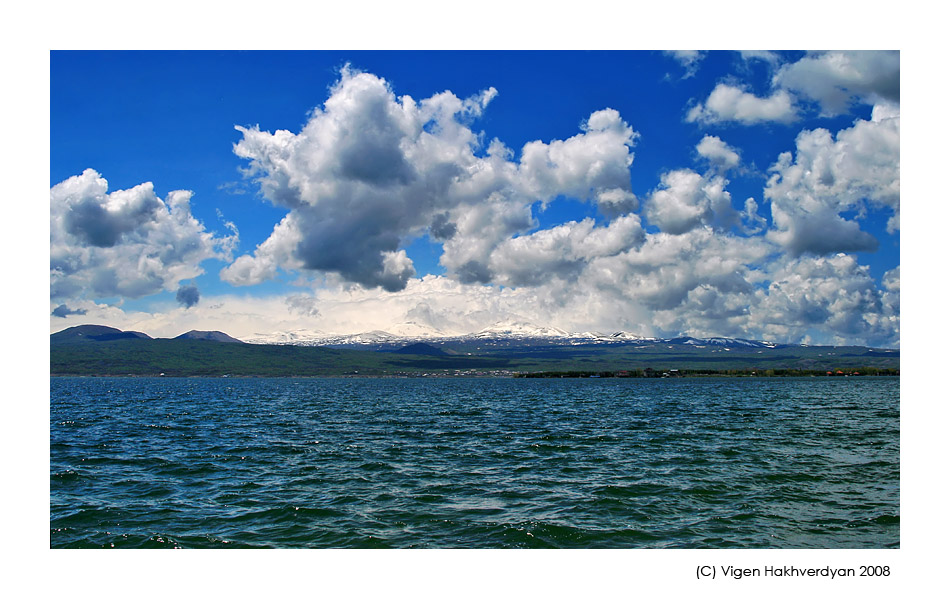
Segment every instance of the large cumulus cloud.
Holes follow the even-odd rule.
[[[230,252],[237,241],[236,232],[229,236],[219,237],[208,231],[190,212],[191,192],[182,190],[169,192],[164,200],[156,195],[150,182],[128,189],[109,192],[107,180],[91,168],[79,175],[73,176],[50,189],[50,259],[51,299],[123,297],[137,298],[164,290],[174,290],[180,281],[202,275],[201,262],[210,258],[230,259]]]
[[[876,285],[866,266],[860,265],[853,255],[837,254],[829,257],[803,257],[777,264],[770,276],[771,280],[767,291],[760,290],[751,310],[752,321],[762,330],[775,337],[808,342],[859,343],[874,345],[892,345],[899,336],[899,303],[893,302],[894,276],[899,279],[899,270],[889,272],[884,277],[891,289],[883,291]]]
[[[661,177],[661,186],[651,194],[646,206],[646,213],[651,222],[664,231],[675,234],[681,234],[704,224],[714,224],[726,229],[737,221],[738,216],[731,204],[731,194],[724,188],[729,182],[721,176],[715,175],[704,176],[688,169],[681,169],[664,173]]]
[[[447,91],[419,101],[407,96],[397,97],[387,82],[379,77],[345,68],[323,106],[315,109],[300,133],[237,127],[243,136],[234,151],[250,162],[248,173],[256,178],[266,199],[290,211],[268,240],[221,272],[222,278],[234,284],[255,284],[275,275],[279,267],[340,275],[346,280],[391,291],[403,289],[416,270],[401,247],[405,242],[428,232],[432,238],[446,241],[441,263],[463,281],[487,281],[492,277],[488,257],[499,243],[534,226],[530,205],[563,194],[598,203],[606,213],[620,214],[637,206],[630,188],[629,170],[636,133],[611,109],[594,112],[577,135],[569,139],[525,144],[519,162],[501,142],[495,139],[486,146],[470,126],[497,93],[493,88],[464,100]]]
[[[797,136],[795,153],[785,151],[770,169],[772,174],[764,191],[765,198],[771,201],[773,228],[767,235],[795,255],[806,253],[821,254],[855,251],[870,251],[877,248],[877,239],[861,229],[857,218],[868,206],[888,209],[893,213],[888,222],[888,231],[899,231],[900,173],[900,112],[894,105],[879,105],[874,108],[871,121],[857,120],[854,125],[833,135],[827,129],[804,130]]]
[[[586,268],[598,259],[618,255],[642,244],[645,238],[639,216],[631,214],[614,220],[608,226],[596,227],[592,218],[578,222],[573,221],[557,226],[507,240],[499,245],[490,255],[490,267],[500,283],[512,286],[536,286],[554,279],[565,281],[575,280]]]
[[[601,289],[613,291],[654,311],[678,310],[692,291],[702,287],[713,289],[720,295],[749,294],[760,277],[757,268],[775,248],[760,238],[746,238],[719,232],[708,226],[701,226],[679,234],[661,232],[648,235],[643,244],[597,264],[599,268],[589,273],[591,284]]]

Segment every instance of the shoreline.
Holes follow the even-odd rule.
[[[779,378],[900,378],[899,372],[893,373],[863,374],[813,374],[809,373],[791,374],[776,374],[706,373],[702,374],[694,373],[665,376],[624,376],[580,375],[571,373],[545,372],[541,373],[482,374],[462,374],[432,373],[403,375],[397,374],[373,374],[361,375],[357,374],[295,375],[266,374],[256,375],[150,374],[88,374],[50,373],[50,378],[157,378],[180,379],[375,379],[473,379],[477,378],[488,379],[510,378],[515,379],[662,379],[741,378],[756,379]]]

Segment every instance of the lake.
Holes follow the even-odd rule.
[[[637,379],[377,378],[295,379],[191,378],[50,378],[50,547],[501,548],[886,548],[899,546],[900,410],[899,378],[882,377]]]

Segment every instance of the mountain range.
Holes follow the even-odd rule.
[[[330,334],[317,331],[303,330],[266,334],[256,334],[241,340],[219,331],[206,331],[192,330],[170,339],[179,340],[195,340],[258,345],[284,345],[354,349],[410,353],[402,350],[408,347],[425,346],[434,348],[438,351],[426,350],[432,355],[464,353],[474,350],[496,350],[538,347],[616,345],[649,347],[654,346],[684,346],[725,350],[740,349],[770,349],[796,347],[812,347],[804,344],[781,344],[768,341],[721,337],[700,338],[687,336],[669,338],[647,337],[624,331],[610,333],[588,332],[569,332],[553,327],[538,326],[530,323],[509,321],[498,323],[471,334],[457,335],[441,335],[430,327],[406,323],[400,328],[407,333],[401,335],[386,331],[377,330],[354,334]],[[153,339],[148,334],[134,331],[126,331],[102,325],[78,325],[49,335],[51,344],[128,339]],[[897,349],[880,349],[876,351],[900,355]]]
[[[394,350],[409,344],[421,343],[466,350],[479,350],[489,348],[507,348],[544,345],[555,346],[567,346],[609,344],[662,344],[722,347],[769,348],[780,346],[771,342],[719,337],[699,338],[684,336],[669,338],[647,337],[624,331],[608,333],[594,332],[568,332],[555,327],[541,326],[522,321],[503,321],[470,334],[445,334],[431,327],[412,322],[400,324],[392,329],[400,332],[376,330],[354,334],[330,334],[317,331],[301,330],[266,334],[260,333],[244,338],[245,342],[254,344],[314,346],[384,350]]]
[[[879,349],[856,346],[825,346],[785,345],[762,341],[716,337],[698,338],[684,336],[666,339],[642,337],[625,332],[607,334],[566,332],[552,328],[534,328],[523,323],[506,323],[468,335],[448,337],[401,337],[380,331],[348,336],[286,335],[272,337],[277,342],[265,343],[260,336],[242,341],[219,331],[190,331],[173,338],[152,338],[144,333],[86,324],[50,334],[51,374],[64,375],[288,376],[387,375],[526,375],[532,373],[639,373],[633,377],[664,370],[700,375],[766,372],[778,375],[822,374],[862,370],[860,374],[898,374],[901,353],[896,349]]]
[[[50,344],[58,344],[77,343],[95,341],[112,341],[124,339],[154,339],[147,334],[133,331],[124,331],[111,327],[100,325],[81,325],[71,327],[50,335]],[[244,343],[239,340],[219,331],[204,331],[192,330],[173,338],[177,340],[199,340],[229,343]]]

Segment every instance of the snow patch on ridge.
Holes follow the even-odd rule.
[[[776,343],[719,337],[697,338],[684,336],[668,339],[648,337],[625,331],[605,333],[591,331],[579,332],[568,332],[556,327],[539,325],[523,320],[504,320],[470,334],[449,334],[431,326],[411,321],[397,324],[384,331],[376,330],[352,334],[335,334],[303,329],[271,334],[257,334],[241,340],[249,343],[266,344],[282,344],[316,346],[387,346],[426,341],[439,343],[486,342],[490,344],[522,341],[543,342],[560,345],[607,344],[636,344],[663,343],[698,347],[713,346],[719,347],[774,348]]]

